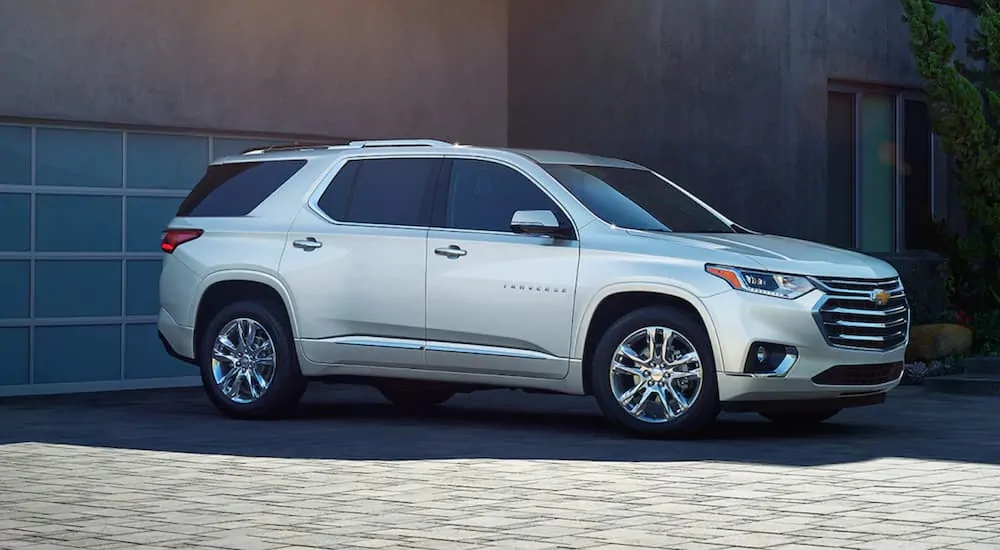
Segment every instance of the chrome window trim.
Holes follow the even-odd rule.
[[[556,206],[570,222],[577,237],[575,241],[579,241],[579,226],[561,202],[542,184],[514,163],[484,155],[479,155],[472,153],[457,153],[393,152],[380,151],[374,154],[370,151],[360,152],[353,150],[339,157],[329,168],[322,173],[312,187],[307,202],[308,209],[328,223],[337,226],[366,228],[409,229],[443,231],[460,233],[522,237],[526,240],[534,240],[545,237],[508,232],[485,230],[440,227],[432,225],[401,225],[354,222],[338,220],[327,214],[317,203],[329,187],[333,179],[348,162],[357,160],[394,159],[455,159],[480,160],[495,163],[515,170],[542,191]]]

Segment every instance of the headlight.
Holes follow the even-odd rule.
[[[807,293],[816,287],[805,277],[786,274],[781,274],[724,266],[706,265],[707,272],[723,279],[735,289],[758,294],[789,299],[795,299]]]

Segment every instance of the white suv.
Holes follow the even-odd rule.
[[[605,416],[621,427],[647,436],[693,433],[712,423],[720,411],[756,412],[775,422],[819,423],[846,407],[881,403],[900,380],[909,326],[909,307],[897,272],[883,261],[850,251],[746,230],[658,174],[630,162],[575,153],[461,146],[432,140],[386,140],[327,146],[286,146],[250,151],[213,162],[163,234],[159,334],[168,352],[199,367],[207,394],[220,410],[236,417],[268,417],[287,412],[297,404],[308,380],[370,384],[398,406],[425,407],[440,404],[458,392],[502,388],[594,396]]]

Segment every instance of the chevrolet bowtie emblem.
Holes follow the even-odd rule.
[[[880,306],[884,306],[888,303],[890,296],[888,292],[881,289],[876,290],[872,291],[869,297],[870,300]]]

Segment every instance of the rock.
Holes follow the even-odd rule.
[[[906,350],[906,358],[907,362],[923,360],[927,361],[955,356],[965,356],[971,352],[973,341],[973,334],[970,328],[954,324],[931,324],[927,325],[919,325],[911,327],[909,344]]]

